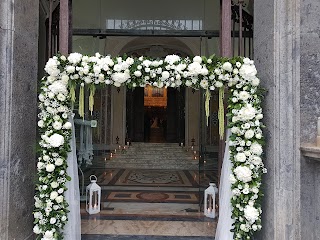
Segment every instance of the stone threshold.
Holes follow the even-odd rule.
[[[320,146],[316,146],[315,144],[302,144],[300,147],[302,154],[303,155],[312,159],[320,162]]]

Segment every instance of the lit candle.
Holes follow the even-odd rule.
[[[195,151],[192,153],[196,154],[198,152]]]
[[[127,143],[128,147],[130,144],[128,141]]]
[[[119,145],[118,148],[121,149],[121,145]]]
[[[116,149],[115,148],[114,153],[116,153]]]
[[[209,207],[208,209],[208,213],[211,213],[211,209]]]
[[[191,146],[192,151],[194,147],[195,146]]]
[[[112,152],[111,154],[110,152],[110,158],[114,157],[113,156]]]

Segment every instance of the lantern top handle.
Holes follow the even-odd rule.
[[[96,181],[97,183],[97,177],[95,175],[91,175],[90,177],[90,181],[95,183]],[[95,180],[92,179],[94,176]]]

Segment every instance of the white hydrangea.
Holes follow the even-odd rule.
[[[80,62],[82,58],[82,54],[78,53],[74,52],[76,53],[72,53],[68,56],[68,60],[70,63],[75,65]]]
[[[248,139],[252,139],[250,138],[254,137],[255,134],[253,130],[250,129],[246,131],[245,134],[245,138]]]
[[[252,143],[250,147],[250,151],[254,154],[260,156],[262,154],[263,150],[261,144],[260,144],[256,142],[255,142],[253,143]]]
[[[252,173],[251,169],[245,166],[239,166],[234,169],[234,173],[236,174],[236,178],[241,181],[245,183],[250,182],[252,179]]]
[[[60,80],[61,81],[56,81],[52,83],[52,84],[48,86],[48,89],[55,94],[59,94],[60,93],[66,95],[68,94],[68,92],[66,84],[64,82]]]
[[[60,70],[58,68],[58,61],[56,59],[50,58],[46,64],[45,67],[45,71],[50,75],[54,77],[58,76],[60,72]]]
[[[256,67],[253,65],[243,64],[239,70],[239,72],[240,76],[246,80],[250,80],[254,78],[256,76],[257,72]]]
[[[165,58],[164,62],[166,62],[170,64],[171,65],[177,62],[179,62],[181,58],[179,57],[181,56],[175,55],[167,55]]]
[[[246,121],[250,120],[254,118],[256,114],[256,109],[250,104],[246,104],[246,106],[242,107],[239,111],[238,116],[241,121]]]
[[[51,145],[49,146],[55,147],[59,147],[64,144],[64,137],[61,135],[56,133],[52,135],[47,139],[47,142]]]
[[[248,205],[244,208],[244,216],[252,225],[259,217],[259,213],[258,209],[255,208],[255,207]]]

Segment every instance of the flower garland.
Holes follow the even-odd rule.
[[[38,181],[36,188],[34,218],[34,231],[41,240],[63,239],[63,229],[67,221],[68,205],[63,194],[67,190],[65,185],[70,179],[66,172],[67,168],[67,155],[70,150],[69,141],[71,137],[71,124],[68,120],[72,113],[72,107],[76,99],[75,91],[76,86],[80,86],[79,106],[79,114],[83,117],[85,111],[83,103],[85,85],[90,90],[89,105],[89,111],[93,110],[93,100],[96,86],[112,85],[118,87],[125,85],[130,88],[141,87],[148,85],[160,88],[165,87],[179,87],[184,86],[196,89],[205,89],[206,99],[210,100],[210,90],[229,88],[228,103],[228,126],[231,130],[231,135],[229,140],[231,160],[233,164],[231,179],[233,195],[231,201],[233,207],[232,216],[235,221],[233,230],[235,239],[250,239],[254,232],[261,229],[261,200],[262,194],[260,190],[262,174],[266,172],[261,157],[263,152],[262,117],[261,101],[262,95],[256,69],[252,60],[247,58],[237,57],[229,59],[212,56],[208,58],[197,56],[193,58],[184,58],[174,55],[169,55],[163,59],[153,59],[145,57],[133,58],[127,56],[112,58],[108,56],[102,56],[98,53],[94,56],[84,56],[78,53],[72,53],[68,57],[61,55],[50,58],[45,67],[47,76],[42,78],[39,97],[39,107],[40,111],[38,125],[41,136],[39,144],[41,149],[38,160]]]

